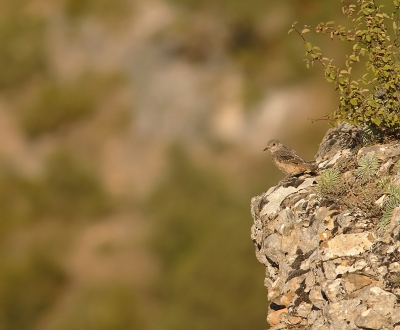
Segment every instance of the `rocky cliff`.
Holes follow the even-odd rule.
[[[365,146],[365,136],[358,130],[348,125],[343,125],[328,131],[317,153],[318,174],[307,173],[284,180],[264,193],[251,199],[251,209],[254,222],[251,233],[256,249],[256,257],[266,268],[265,285],[268,289],[270,305],[267,320],[273,329],[326,329],[332,330],[355,329],[391,329],[400,330],[400,216],[397,208],[400,202],[395,195],[400,183],[400,141],[387,144]]]

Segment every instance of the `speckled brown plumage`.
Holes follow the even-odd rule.
[[[316,166],[312,164],[306,162],[292,150],[284,146],[280,141],[276,140],[270,140],[267,145],[264,151],[269,150],[273,161],[278,168],[287,175],[292,175],[309,170],[308,171],[316,171]]]

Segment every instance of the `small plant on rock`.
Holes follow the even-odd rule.
[[[378,224],[378,228],[384,229],[388,228],[392,217],[394,209],[398,207],[400,204],[400,187],[396,185],[392,184],[389,184],[387,191],[387,196],[385,199],[384,205],[384,209],[382,217]]]
[[[342,180],[341,173],[338,169],[334,168],[330,168],[321,172],[320,176],[317,183],[317,191],[323,198],[334,199],[338,197],[343,193],[344,189],[344,185]]]
[[[391,177],[387,175],[385,175],[377,179],[377,188],[383,191],[388,187],[391,182]]]
[[[339,169],[331,168],[322,171],[317,183],[317,194],[323,199],[334,202],[343,210],[360,211],[369,217],[377,219],[381,218],[377,228],[387,228],[389,222],[394,208],[400,205],[400,187],[394,186],[391,182],[391,177],[388,175],[377,176],[380,165],[380,161],[374,154],[368,155],[361,158],[358,163],[358,169],[357,167],[346,179]],[[376,202],[384,193],[388,194],[384,203],[383,211]]]
[[[400,160],[398,160],[395,164],[393,168],[396,173],[399,173],[400,171]]]
[[[375,175],[380,165],[379,159],[374,155],[373,154],[370,154],[366,155],[360,159],[357,171],[357,176],[361,178],[363,180],[369,179],[371,176]]]

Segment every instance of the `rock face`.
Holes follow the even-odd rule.
[[[372,218],[356,209],[350,210],[320,196],[317,187],[318,175],[306,174],[296,177],[290,177],[264,193],[251,199],[251,208],[254,224],[250,233],[256,248],[256,257],[266,268],[265,285],[268,289],[268,295],[270,306],[267,320],[273,329],[321,329],[332,330],[355,329],[400,329],[400,225],[396,208],[390,227],[383,231],[378,231],[376,225],[378,218]],[[359,132],[347,125],[342,125],[337,128],[329,131],[324,139],[315,159],[321,170],[334,166],[342,168],[343,177],[355,177],[356,167],[353,163],[363,155],[370,153],[377,153],[380,160],[378,172],[385,168],[389,169],[399,157],[400,144],[383,145],[376,147],[360,148]]]

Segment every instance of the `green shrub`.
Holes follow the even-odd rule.
[[[0,19],[0,77],[0,89],[12,88],[20,85],[36,74],[47,70],[47,64],[44,45],[45,39],[45,27],[44,22],[22,14],[20,11],[7,13],[4,18]]]
[[[22,117],[22,125],[25,132],[31,137],[35,137],[45,133],[55,132],[60,128],[87,116],[94,111],[94,99],[79,86],[61,86],[57,84],[49,84],[43,88],[38,99],[29,107]]]
[[[363,179],[368,179],[372,176],[376,174],[376,172],[379,168],[380,164],[379,160],[375,155],[371,154],[372,155],[366,155],[360,159],[358,166],[357,172],[357,176],[362,178]]]
[[[40,183],[25,177],[9,166],[3,163],[0,163],[0,217],[2,224],[0,232],[0,235],[4,234],[12,227],[17,227],[28,223],[39,218],[43,213],[45,207],[43,203],[43,191]]]
[[[378,224],[378,228],[386,229],[388,228],[393,214],[393,210],[399,206],[400,204],[400,187],[390,183],[388,186],[386,193],[387,195],[385,199],[384,205],[384,209],[382,217],[379,223]]]
[[[253,261],[254,249],[248,238],[248,222],[242,220],[249,219],[248,202],[234,196],[230,187],[215,170],[202,167],[195,163],[183,149],[175,146],[170,153],[170,166],[165,178],[148,200],[147,208],[152,224],[151,244],[161,263],[162,269],[160,278],[157,283],[160,308],[156,314],[154,328],[179,330],[188,329],[230,329],[234,330],[259,328],[265,325],[263,316],[268,305],[266,292],[258,287],[263,280],[262,267]]]
[[[52,329],[59,330],[130,330],[145,329],[142,318],[139,312],[133,289],[126,285],[109,284],[101,286],[95,286],[86,288],[80,292],[77,298],[72,305],[67,307],[63,316],[57,320],[56,326]]]
[[[21,113],[21,124],[24,131],[29,137],[34,138],[46,133],[53,133],[74,123],[89,117],[97,110],[98,105],[113,89],[116,86],[122,82],[122,78],[118,74],[104,75],[99,75],[87,73],[81,76],[75,81],[67,83],[49,82],[44,85],[39,92],[37,98]]]
[[[317,190],[321,196],[325,197],[335,197],[340,196],[344,190],[344,186],[340,171],[335,168],[330,168],[321,172],[320,176],[317,183]]]
[[[71,153],[65,150],[60,150],[50,156],[47,162],[45,176],[41,183],[42,185],[46,213],[51,214],[65,220],[71,220],[80,219],[85,220],[100,216],[110,211],[112,207],[112,202],[110,198],[103,188],[100,180],[96,175],[93,169]]]
[[[1,250],[0,267],[0,306],[1,310],[0,317],[0,329],[19,330],[32,329],[37,322],[46,312],[58,298],[67,281],[67,277],[63,270],[58,265],[42,254],[35,253],[31,253],[23,257],[14,255],[13,258],[9,258],[5,252]]]
[[[320,48],[313,45],[305,39],[305,34],[311,30],[307,27],[301,31],[297,28],[295,22],[290,32],[295,30],[302,39],[307,51],[307,68],[316,62],[322,65],[326,80],[333,83],[335,88],[339,93],[339,105],[337,110],[326,116],[329,120],[346,122],[363,127],[369,127],[379,132],[380,137],[392,135],[398,136],[400,132],[399,126],[400,122],[400,94],[399,90],[400,68],[398,54],[400,27],[398,15],[399,9],[399,0],[393,0],[393,13],[388,14],[389,10],[382,5],[377,5],[374,0],[357,0],[355,4],[343,4],[343,12],[353,25],[349,29],[341,25],[336,25],[333,21],[321,23],[316,26],[316,31],[331,38],[351,43],[353,47],[351,52],[346,57],[344,69],[333,64],[333,60],[324,56]],[[365,72],[359,77],[353,73],[353,68],[360,62],[365,64]]]
[[[121,19],[129,17],[130,9],[131,9],[129,0],[65,0],[65,12],[69,18],[75,19],[87,16],[94,16],[104,20],[115,23],[122,20]]]
[[[35,180],[27,178],[15,171],[0,163],[0,217],[2,221],[0,237],[10,229],[38,221],[50,216],[65,220],[86,220],[101,216],[113,210],[113,200],[107,193],[102,185],[93,168],[68,150],[58,150],[47,159],[45,166],[45,173],[43,177]]]

